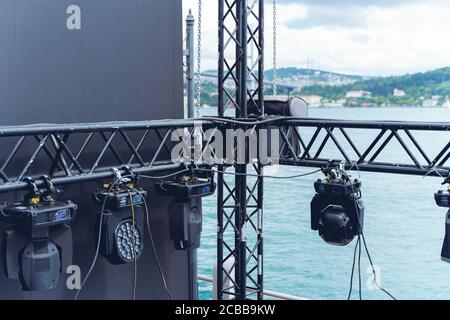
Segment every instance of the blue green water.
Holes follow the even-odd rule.
[[[396,175],[362,172],[361,177],[363,184],[363,195],[366,207],[365,220],[365,236],[374,262],[380,272],[381,284],[399,299],[450,299],[450,265],[439,260],[444,231],[445,208],[436,207],[432,194],[441,187],[439,178]],[[347,299],[355,241],[345,247],[330,246],[323,242],[316,233],[310,230],[309,204],[313,194],[313,182],[322,175],[316,174],[311,176],[289,180],[265,180],[264,241],[264,282],[267,289],[314,299]],[[396,108],[378,109],[312,109],[310,115],[314,117],[370,120],[450,121],[450,109]],[[204,230],[202,236],[202,246],[198,253],[200,274],[211,276],[216,257],[216,197],[209,197],[204,200]],[[418,134],[417,138],[432,156],[450,140],[450,133],[445,132],[439,135],[424,133]],[[368,287],[371,277],[367,258],[363,254],[362,263],[362,299],[387,299],[382,292]],[[379,161],[408,161],[408,157],[399,145],[393,144]],[[367,146],[375,135],[364,130],[355,130],[350,132],[357,144]],[[278,175],[290,175],[312,171],[307,168],[281,167]],[[202,299],[211,299],[211,285],[200,282],[200,295]],[[329,146],[324,155],[337,155],[336,150]],[[207,114],[213,114],[216,109],[208,109]],[[305,130],[306,137],[312,133]],[[353,298],[357,298],[356,289]]]

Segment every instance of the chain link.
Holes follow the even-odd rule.
[[[195,86],[195,95],[196,99],[195,103],[196,111],[196,118],[200,117],[201,97],[201,52],[202,30],[202,0],[198,0],[198,22],[197,45],[197,68]]]
[[[277,4],[276,0],[273,0],[273,79],[272,83],[273,87],[273,95],[277,95]]]

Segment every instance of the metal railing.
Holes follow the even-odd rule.
[[[265,296],[277,299],[286,300],[310,300],[310,299],[297,296],[268,290],[264,289],[262,293]],[[213,283],[213,278],[203,275],[198,275],[198,280],[210,283]],[[250,292],[255,291],[251,288],[247,288],[248,292]]]

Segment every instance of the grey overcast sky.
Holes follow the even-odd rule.
[[[311,66],[325,70],[362,75],[394,75],[424,71],[450,65],[450,0],[338,0],[278,0],[278,66],[283,67],[304,67]],[[217,0],[203,0],[203,69],[215,69],[217,65]],[[272,36],[272,1],[266,0],[266,69],[271,69]],[[184,16],[191,7],[196,17],[198,0],[183,0]]]

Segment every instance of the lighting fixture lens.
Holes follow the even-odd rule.
[[[118,253],[120,258],[125,262],[131,262],[139,258],[142,252],[142,238],[139,229],[135,227],[135,225],[131,219],[128,219],[121,222],[117,227],[115,234],[116,244]]]

